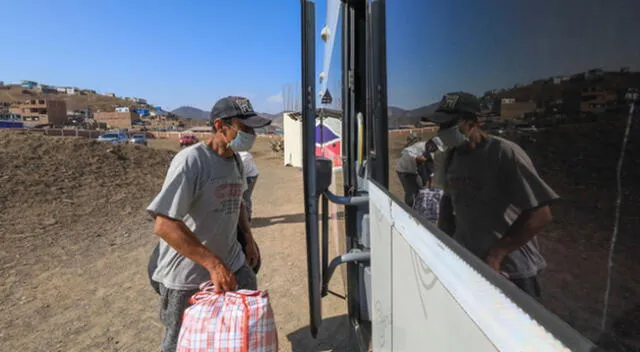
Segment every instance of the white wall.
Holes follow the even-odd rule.
[[[370,224],[372,245],[372,343],[373,351],[538,351],[570,351],[561,342],[486,279],[374,184],[369,183],[370,209]]]
[[[292,119],[289,113],[283,113],[283,122],[284,144],[284,166],[302,167],[303,158],[302,157],[302,121],[300,117],[296,120]]]

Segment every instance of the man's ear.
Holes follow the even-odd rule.
[[[218,118],[213,121],[214,132],[215,131],[220,131],[222,129],[223,125],[222,119]]]

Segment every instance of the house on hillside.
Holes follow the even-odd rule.
[[[552,78],[552,82],[557,85],[562,84],[562,83],[570,80],[572,78],[569,76],[556,76]]]
[[[67,114],[66,103],[64,100],[44,99],[32,99],[24,102],[24,103],[11,108],[11,113],[18,115],[20,115],[23,121],[32,121],[37,122],[37,124],[62,125],[66,122]]]
[[[522,118],[526,115],[536,111],[537,105],[534,101],[518,101],[514,98],[509,97],[493,101],[490,105],[491,107],[491,115],[498,115],[502,119],[511,119]]]
[[[139,115],[134,112],[130,111],[122,112],[114,111],[116,112],[98,112],[94,113],[94,118],[98,124],[105,124],[109,128],[126,129],[130,129],[139,119]]]
[[[35,88],[38,84],[37,82],[33,81],[22,80],[21,83],[21,87],[31,89]]]
[[[609,91],[598,86],[593,87],[587,87],[582,90],[581,95],[580,110],[581,112],[596,113],[601,113],[607,110],[607,108],[612,108],[617,104],[618,98],[618,94],[615,92]]]
[[[57,91],[52,87],[48,85],[43,84],[39,84],[35,87],[35,91],[38,93],[53,93]]]
[[[600,79],[604,76],[604,70],[599,68],[595,69],[588,70],[585,74],[585,79],[589,80],[593,80]]]
[[[116,94],[114,93],[106,93],[102,95],[110,97],[115,98],[116,96]]]

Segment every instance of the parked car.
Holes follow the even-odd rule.
[[[179,143],[181,147],[187,146],[198,143],[198,140],[196,136],[192,135],[185,135],[181,137],[180,136]]]
[[[106,142],[110,142],[115,144],[120,143],[126,143],[129,139],[125,133],[123,132],[107,132],[100,136],[97,140],[99,141]]]
[[[142,144],[146,146],[148,144],[147,142],[146,135],[144,134],[133,134],[130,140],[129,139],[129,143],[134,144]]]

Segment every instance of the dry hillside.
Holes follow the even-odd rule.
[[[67,110],[75,110],[91,108],[94,111],[100,110],[107,111],[113,111],[118,106],[131,106],[132,102],[125,100],[103,95],[90,93],[85,91],[74,95],[69,95],[62,93],[38,93],[32,89],[27,89],[14,85],[0,88],[0,101],[15,103],[20,103],[26,100],[39,98],[64,100],[67,104]]]

